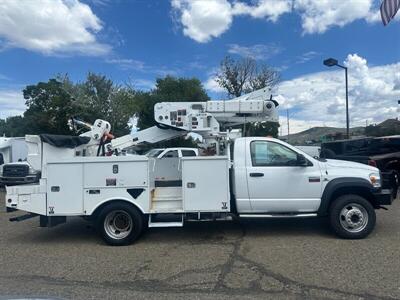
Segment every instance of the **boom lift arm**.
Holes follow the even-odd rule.
[[[265,122],[263,121],[275,122],[279,121],[277,109],[278,103],[269,96],[269,90],[265,88],[230,100],[222,101],[192,102],[163,102],[155,104],[154,109],[154,117],[157,125],[141,131],[128,135],[113,139],[107,146],[108,150],[118,153],[125,149],[130,148],[145,143],[151,144],[183,136],[190,132],[199,134],[203,139],[204,145],[218,144],[222,140],[226,140],[230,138],[229,132],[221,132],[221,125],[226,128],[235,125],[253,122]]]

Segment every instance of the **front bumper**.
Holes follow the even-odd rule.
[[[13,185],[26,184],[36,183],[39,181],[40,177],[41,176],[35,175],[27,175],[29,176],[21,177],[6,177],[0,176],[0,184],[9,186]]]
[[[395,198],[391,189],[382,189],[378,191],[376,191],[373,193],[375,202],[378,206],[383,205],[391,205]]]

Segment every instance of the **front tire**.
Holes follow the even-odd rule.
[[[330,223],[333,230],[339,237],[346,239],[362,239],[369,235],[375,227],[376,219],[375,211],[370,202],[361,196],[349,194],[341,196],[332,203],[330,210]]]
[[[143,216],[138,210],[128,203],[111,203],[103,208],[97,218],[97,228],[102,237],[107,244],[115,246],[121,246],[128,245],[135,241],[140,235],[143,229]]]

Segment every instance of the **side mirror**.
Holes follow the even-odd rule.
[[[300,166],[308,166],[308,162],[304,155],[300,154],[297,154],[297,165]]]

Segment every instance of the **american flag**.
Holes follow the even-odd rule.
[[[385,26],[390,22],[390,20],[394,18],[396,14],[400,7],[400,0],[383,0],[382,5],[381,3],[380,9],[382,21]]]

